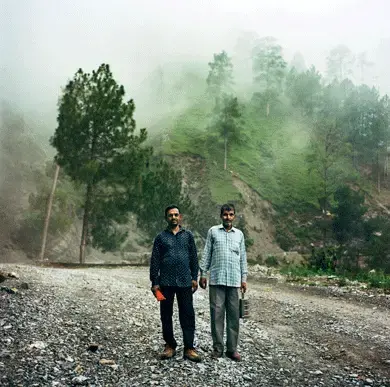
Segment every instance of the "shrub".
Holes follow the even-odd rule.
[[[279,262],[277,258],[278,257],[272,256],[274,255],[269,255],[265,260],[265,264],[268,266],[275,267],[279,266]]]

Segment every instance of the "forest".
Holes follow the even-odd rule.
[[[36,162],[17,166],[19,173],[29,173],[35,190],[29,194],[28,205],[19,214],[19,222],[12,235],[13,240],[34,255],[39,251],[42,228],[56,163],[60,168],[49,228],[49,243],[53,245],[69,231],[76,221],[80,223],[80,262],[86,259],[85,247],[90,245],[105,252],[123,251],[131,241],[130,222],[145,234],[142,244],[147,246],[164,224],[162,209],[172,202],[182,207],[188,225],[195,232],[200,246],[208,228],[218,220],[218,206],[227,201],[240,205],[243,195],[232,182],[233,178],[241,179],[262,198],[270,202],[274,210],[275,241],[284,251],[297,250],[307,258],[305,267],[326,272],[361,274],[375,271],[387,285],[390,272],[389,246],[390,233],[389,210],[387,204],[390,105],[388,96],[366,83],[372,64],[364,53],[354,54],[345,44],[334,47],[326,58],[327,70],[323,74],[312,65],[306,65],[303,55],[297,52],[289,64],[284,57],[283,50],[275,37],[256,38],[245,36],[238,40],[234,55],[224,50],[210,55],[209,63],[160,65],[144,83],[145,92],[138,102],[127,95],[124,87],[117,82],[109,64],[103,63],[96,69],[78,69],[59,95],[57,126],[50,141],[56,156],[51,162],[33,139],[28,143],[22,120],[8,106],[3,108],[4,127],[19,127],[3,134],[27,149],[36,149]],[[201,174],[187,176],[183,164],[199,159],[204,167]],[[201,179],[202,190],[198,192],[184,182]],[[145,101],[154,106],[153,117],[144,109]],[[148,123],[147,129],[137,127],[136,117]],[[245,231],[245,219],[241,217],[239,226]],[[255,241],[247,238],[248,252]]]

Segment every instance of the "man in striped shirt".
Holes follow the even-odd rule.
[[[225,315],[226,313],[226,356],[236,361],[240,361],[241,357],[237,350],[239,330],[239,291],[246,292],[247,286],[247,261],[244,234],[232,225],[235,218],[235,209],[233,204],[224,204],[221,208],[221,214],[222,224],[210,228],[208,232],[202,260],[200,267],[200,286],[205,290],[207,286],[207,280],[206,275],[209,271],[209,290],[211,321],[211,330],[213,342],[213,350],[212,357],[217,358],[223,356],[224,345],[223,340]]]

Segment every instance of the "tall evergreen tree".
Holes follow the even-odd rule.
[[[350,50],[347,46],[341,44],[331,49],[331,50],[327,58],[327,74],[331,82],[335,80],[339,82],[343,81],[344,79],[352,76],[353,72],[353,65],[355,60],[354,56]]]
[[[90,74],[79,69],[71,80],[67,83],[59,102],[58,125],[50,142],[57,149],[56,161],[73,180],[85,185],[86,189],[85,194],[83,223],[80,250],[80,263],[85,261],[85,247],[89,239],[91,226],[90,221],[91,215],[97,214],[99,199],[103,195],[111,195],[110,189],[121,180],[118,169],[112,167],[119,165],[118,160],[126,162],[133,160],[138,161],[132,165],[125,164],[121,171],[127,170],[122,181],[130,175],[140,174],[145,159],[150,151],[141,147],[146,139],[146,129],[141,129],[139,135],[135,135],[136,125],[133,117],[135,106],[133,100],[124,101],[125,95],[124,87],[118,84],[113,77],[108,64],[101,64],[98,69]],[[106,216],[106,220],[110,214],[117,222],[121,217],[111,213]],[[98,227],[98,223],[94,223],[92,227]]]
[[[254,82],[259,90],[267,99],[266,110],[266,115],[268,116],[270,112],[270,105],[272,101],[276,99],[278,95],[282,92],[282,87],[285,76],[285,71],[287,64],[284,59],[282,53],[282,47],[276,43],[275,39],[271,37],[265,37],[267,38],[260,39],[253,50],[253,70]]]
[[[223,94],[232,92],[232,87],[234,83],[233,76],[233,65],[231,59],[225,51],[218,54],[214,54],[214,60],[208,63],[210,68],[209,73],[207,79],[208,90],[211,96],[215,98],[216,106],[218,106],[221,100]]]
[[[312,117],[319,104],[322,89],[321,82],[321,74],[318,72],[313,65],[309,70],[300,73],[293,69],[288,73],[286,84],[287,88],[286,89],[287,95],[289,96],[294,107],[299,107],[304,115]]]
[[[224,170],[227,170],[228,149],[230,142],[235,141],[239,141],[240,137],[241,127],[239,120],[241,116],[241,109],[237,97],[230,96],[224,95],[220,108],[216,116],[216,128],[220,135],[222,135],[224,142]]]
[[[309,171],[315,174],[318,183],[317,190],[318,199],[323,213],[329,212],[329,200],[334,194],[339,185],[343,180],[344,175],[343,171],[347,165],[345,157],[349,154],[349,147],[345,140],[345,136],[341,128],[342,124],[342,108],[340,101],[337,97],[337,91],[331,84],[323,90],[320,103],[316,114],[313,121],[313,127],[310,140],[309,151],[307,158],[309,165]]]

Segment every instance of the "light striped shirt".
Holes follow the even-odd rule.
[[[202,260],[200,264],[200,268],[201,276],[205,276],[207,272],[210,272],[209,281],[209,285],[219,285],[235,287],[240,287],[242,282],[247,282],[247,261],[244,236],[241,230],[234,227],[228,231],[225,230],[222,224],[211,227],[208,232]]]

